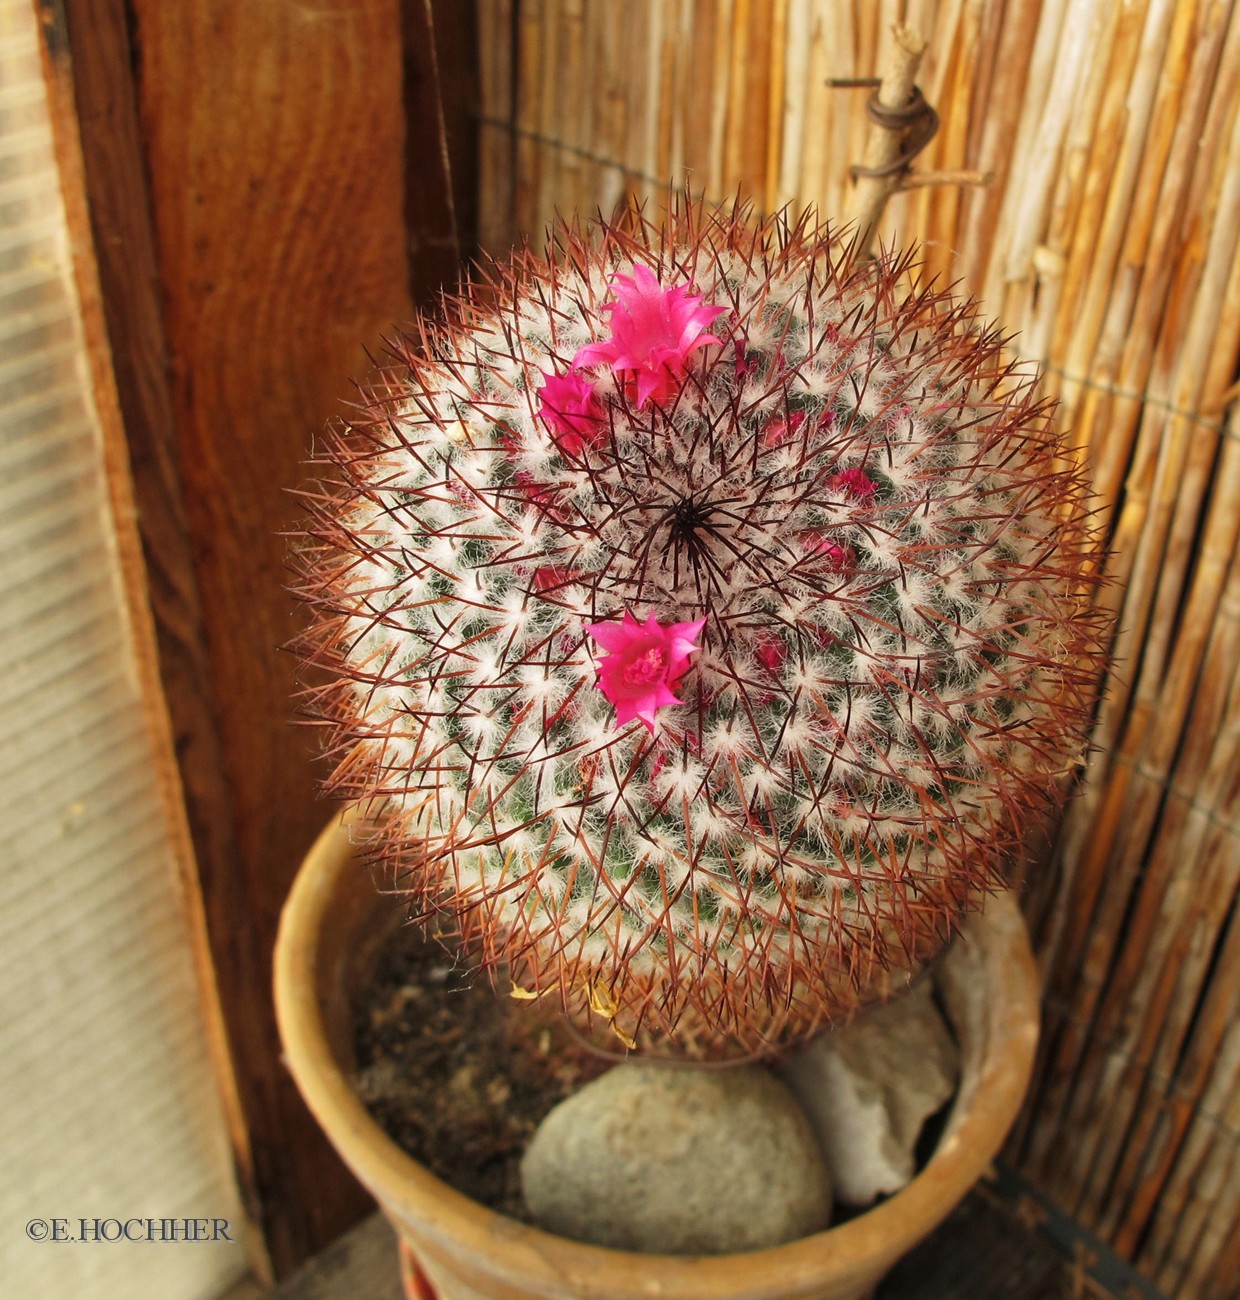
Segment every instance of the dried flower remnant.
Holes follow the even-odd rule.
[[[862,468],[855,467],[833,475],[828,481],[828,486],[858,501],[868,501],[876,494],[877,485]]]
[[[453,908],[463,949],[522,988],[556,996],[583,1025],[610,1019],[619,1033],[687,1051],[744,1053],[804,1035],[862,1002],[878,971],[904,969],[938,950],[960,916],[996,886],[1029,818],[1044,809],[1078,759],[1090,718],[1104,640],[1087,577],[1098,558],[1082,485],[1030,380],[1005,365],[999,335],[978,325],[972,306],[911,283],[908,257],[854,267],[831,232],[685,207],[658,228],[637,217],[589,237],[565,232],[553,261],[521,253],[492,286],[459,299],[375,379],[367,410],[336,438],[301,558],[304,594],[316,612],[305,650],[329,675],[309,703],[333,728],[334,790],[366,803],[371,850],[401,875],[418,909]]]

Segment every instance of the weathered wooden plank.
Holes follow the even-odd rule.
[[[206,679],[200,612],[173,448],[167,436],[172,424],[153,244],[131,75],[131,52],[123,0],[44,5],[44,45],[63,197],[74,244],[78,289],[131,632],[156,770],[181,883],[208,1045],[247,1219],[246,1245],[255,1274],[269,1276],[270,1264],[257,1213],[259,1200],[249,1136],[208,935],[208,919],[195,844],[217,859],[231,856],[231,815],[221,791],[222,771]]]
[[[308,444],[366,362],[359,343],[374,345],[409,309],[404,211],[405,117],[400,0],[351,6],[308,3],[272,5],[233,0],[178,4],[137,0],[131,5],[142,157],[149,188],[170,382],[166,409],[148,412],[152,453],[179,465],[185,523],[172,519],[166,533],[186,530],[201,610],[201,630],[167,613],[165,635],[187,659],[203,653],[181,747],[215,967],[238,1068],[238,1088],[251,1143],[253,1193],[276,1273],[285,1272],[354,1219],[366,1203],[318,1133],[280,1066],[269,989],[270,954],[278,912],[301,854],[327,812],[314,797],[313,737],[291,725],[294,664],[277,649],[294,631],[298,618],[282,588],[286,530],[298,511],[285,490],[302,480]],[[120,297],[151,267],[119,269]],[[175,511],[158,482],[147,495],[166,513]],[[168,680],[170,699],[183,709],[183,682]]]
[[[477,243],[483,256],[499,257],[511,244],[513,238],[515,137],[513,67],[516,44],[513,0],[475,0],[479,72]]]
[[[474,7],[440,0],[402,0],[405,65],[405,105],[408,122],[407,145],[406,225],[409,244],[410,287],[415,301],[428,304],[439,289],[452,289],[461,259],[473,255],[477,226],[479,64]]]

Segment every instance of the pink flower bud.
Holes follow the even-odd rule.
[[[773,674],[779,673],[787,657],[787,650],[783,641],[776,636],[767,635],[759,643],[757,649],[757,657],[767,670]]]
[[[773,448],[784,444],[792,439],[800,429],[806,418],[804,411],[794,411],[787,418],[777,417],[768,423],[763,431],[763,442],[766,447]]]
[[[551,591],[559,591],[576,581],[580,575],[576,571],[558,566],[542,566],[535,569],[531,579],[534,591],[541,594]]]
[[[854,562],[854,557],[850,548],[844,546],[830,537],[817,532],[810,532],[803,535],[802,542],[807,553],[817,557],[829,567],[837,570],[846,568]]]
[[[586,446],[597,447],[605,438],[604,411],[595,391],[595,383],[574,370],[562,375],[543,372],[543,383],[539,391],[540,404],[537,415],[547,429],[558,449],[566,456],[578,458]]]

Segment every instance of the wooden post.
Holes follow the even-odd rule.
[[[314,736],[294,726],[295,665],[279,648],[298,627],[298,614],[283,588],[287,531],[299,512],[287,490],[302,481],[311,440],[367,365],[361,343],[377,348],[384,333],[410,314],[404,202],[405,118],[399,0],[341,6],[252,4],[251,0],[133,0],[134,38],[140,58],[138,96],[169,357],[175,439],[205,636],[209,687],[219,739],[227,806],[199,809],[200,862],[214,950],[250,1124],[257,1206],[277,1276],[320,1247],[356,1217],[367,1201],[344,1174],[280,1065],[270,990],[271,955],[277,916],[300,858],[329,812],[316,798]],[[217,817],[233,828],[226,845],[212,828]]]
[[[370,1203],[321,1136],[280,1063],[270,992],[271,951],[278,914],[301,855],[332,810],[316,798],[316,740],[295,722],[293,660],[281,651],[301,619],[285,590],[285,539],[300,510],[287,490],[302,483],[315,434],[335,414],[395,326],[410,316],[406,122],[441,123],[434,77],[409,75],[406,24],[412,11],[428,24],[430,10],[399,0],[354,5],[256,4],[249,0],[63,0],[66,21],[50,22],[48,41],[68,42],[81,131],[83,181],[106,324],[130,465],[160,672],[172,734],[192,851],[187,879],[201,952],[224,1024],[217,1059],[241,1190],[256,1228],[256,1272],[282,1276],[350,1224]],[[444,152],[437,146],[419,155],[417,185],[448,213]],[[453,277],[456,253],[447,239],[420,258],[419,282],[428,286]]]
[[[163,335],[132,88],[123,0],[97,0],[76,16],[72,59],[66,13],[59,5],[43,7],[41,33],[61,191],[73,247],[75,280],[98,420],[120,573],[152,760],[182,895],[205,1035],[245,1215],[246,1256],[255,1275],[268,1281],[273,1273],[260,1220],[248,1121],[240,1092],[216,972],[187,801],[187,787],[220,810],[209,834],[227,838],[231,827],[218,787],[222,774],[210,703],[206,696],[201,618],[176,468],[166,433],[172,429]]]

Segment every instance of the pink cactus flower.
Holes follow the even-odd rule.
[[[583,346],[572,359],[574,368],[604,363],[622,375],[635,381],[637,406],[643,406],[650,400],[663,404],[675,395],[691,354],[699,348],[722,341],[706,331],[712,322],[727,309],[704,304],[700,295],[691,294],[687,284],[664,289],[650,267],[636,263],[632,275],[618,274],[613,281],[616,300],[601,309],[610,313],[611,338]]]
[[[540,404],[537,415],[547,429],[558,449],[567,456],[579,457],[586,446],[598,447],[605,438],[604,411],[595,390],[595,382],[571,369],[566,375],[543,372],[543,383],[539,390]]]
[[[854,468],[832,475],[827,481],[828,488],[841,492],[853,499],[864,502],[871,500],[877,489],[876,483],[860,468]]]
[[[598,685],[606,698],[616,706],[616,725],[620,728],[637,717],[653,733],[657,708],[683,703],[673,693],[673,689],[689,665],[690,656],[699,649],[695,642],[706,622],[705,618],[689,622],[661,625],[652,613],[642,625],[626,610],[620,623],[610,622],[587,624],[584,630],[608,653],[600,663]]]

